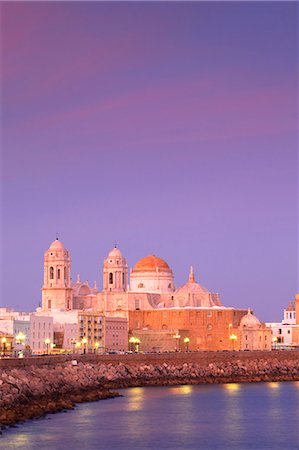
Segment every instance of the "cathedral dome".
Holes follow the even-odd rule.
[[[133,269],[133,272],[154,272],[158,271],[167,272],[172,272],[168,264],[162,259],[154,255],[150,255],[139,260],[135,265]]]
[[[49,250],[65,250],[65,248],[62,242],[59,241],[57,237],[55,240],[56,241],[53,241],[49,248]]]
[[[180,295],[188,293],[209,293],[208,289],[207,289],[196,282],[192,266],[191,265],[190,272],[188,282],[183,285],[176,290],[175,293]]]
[[[241,319],[240,323],[240,327],[252,328],[257,327],[261,324],[259,320],[256,316],[252,314],[250,310],[248,310],[248,313],[244,316]]]
[[[123,256],[120,250],[115,246],[109,253],[108,256],[108,258],[113,258],[117,257],[122,258]]]

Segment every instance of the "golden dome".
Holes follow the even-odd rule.
[[[139,260],[135,265],[133,269],[133,272],[156,272],[156,270],[167,272],[171,272],[171,270],[168,264],[162,259],[154,255],[150,255]]]

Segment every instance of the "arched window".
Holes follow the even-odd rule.
[[[170,282],[168,285],[169,290],[170,289],[172,288],[172,284]]]
[[[125,286],[125,274],[123,271],[122,276],[122,282],[124,288]]]
[[[60,269],[57,269],[57,279],[60,279],[60,271],[61,273]]]
[[[54,279],[54,269],[51,265],[50,270],[50,279]]]
[[[51,309],[51,301],[52,300],[48,299],[48,309]]]
[[[64,267],[64,280],[66,280],[67,276],[66,267]]]
[[[109,284],[113,284],[113,273],[109,273]]]

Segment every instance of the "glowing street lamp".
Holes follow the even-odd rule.
[[[81,341],[83,346],[83,354],[86,354],[86,345],[88,341],[86,337],[83,337]]]
[[[133,337],[130,337],[129,342],[131,345],[131,349],[135,351],[137,353],[138,353],[140,344],[141,342],[139,338],[135,337],[131,336]]]
[[[231,334],[230,337],[231,342],[232,340],[233,346],[233,352],[235,349],[235,341],[237,340],[237,336],[235,334]]]
[[[189,346],[190,338],[189,337],[186,337],[184,338],[185,348],[187,352],[189,350]]]
[[[5,356],[6,344],[7,341],[6,337],[2,337],[1,342],[2,342],[3,356]]]
[[[276,337],[274,337],[272,341],[273,341],[273,348],[275,349],[278,347],[276,345],[278,341],[278,338]]]
[[[95,353],[98,353],[98,349],[99,349],[100,344],[97,340],[97,342],[95,342],[94,346],[95,344]]]
[[[25,340],[26,336],[24,333],[20,332],[15,336],[16,342],[18,344],[24,345],[24,342],[23,341]]]
[[[140,344],[141,342],[139,338],[135,338],[135,352],[138,353],[139,351]]]
[[[177,334],[173,335],[173,337],[175,340],[175,351],[178,351],[179,340],[181,336],[179,335],[181,334],[175,333]]]
[[[52,341],[48,338],[46,338],[44,342],[45,342],[47,349],[47,356],[49,353],[49,346],[51,342]]]
[[[134,350],[134,346],[136,338],[132,336],[132,337],[129,338],[130,350],[132,351]]]

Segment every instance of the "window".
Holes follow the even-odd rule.
[[[171,283],[169,283],[168,286],[169,289],[173,288],[172,287]]]
[[[135,309],[138,310],[140,309],[140,300],[135,300]]]
[[[124,288],[125,286],[125,273],[122,273],[122,282]]]
[[[50,279],[54,279],[54,269],[51,265],[50,270]]]
[[[48,300],[48,309],[51,309],[51,300]]]
[[[290,334],[290,330],[287,330],[287,333]]]
[[[68,279],[67,278],[67,271],[65,266],[64,268],[64,280]]]
[[[113,284],[113,273],[109,273],[109,284]]]
[[[138,288],[143,288],[144,286],[144,284],[143,283],[139,283],[138,286]]]
[[[57,269],[57,278],[60,279],[60,271],[61,273],[60,269]]]

